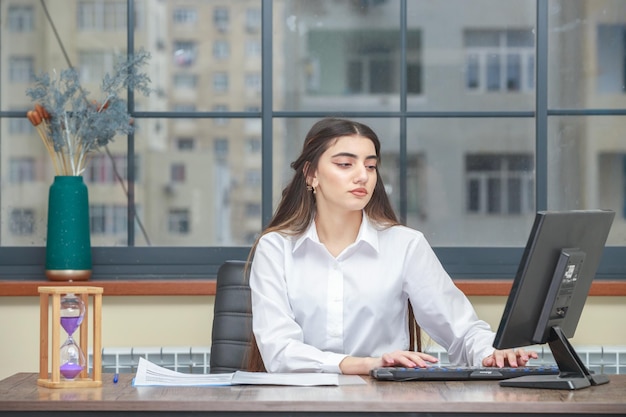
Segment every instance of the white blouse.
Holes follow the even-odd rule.
[[[407,299],[411,301],[419,325],[436,342],[447,350],[451,363],[480,367],[483,359],[493,352],[494,334],[487,323],[479,319],[467,298],[454,284],[442,266],[422,233],[404,226],[395,226],[379,231],[365,214],[356,241],[335,258],[319,240],[314,222],[301,236],[289,236],[274,232],[263,235],[256,249],[250,275],[254,332],[267,372],[325,372],[340,373],[339,363],[347,356],[378,357],[387,352],[409,349]]]

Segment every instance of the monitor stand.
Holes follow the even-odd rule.
[[[551,328],[548,343],[560,372],[558,375],[541,375],[535,376],[529,375],[500,381],[500,386],[511,387],[538,388],[554,389],[575,390],[585,388],[594,385],[601,385],[609,382],[608,376],[604,374],[593,374],[589,371],[565,336],[562,330],[558,325]]]

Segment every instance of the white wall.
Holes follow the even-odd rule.
[[[103,300],[102,335],[103,347],[189,346],[210,347],[214,297],[210,296],[105,296]],[[38,372],[39,362],[39,297],[0,297],[0,380],[18,372]],[[572,340],[574,345],[626,346],[626,329],[621,322],[626,315],[626,297],[590,297],[580,322],[576,336]],[[472,301],[480,317],[488,321],[496,330],[505,303],[506,297],[471,297]]]

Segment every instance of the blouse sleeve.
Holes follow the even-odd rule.
[[[482,366],[482,360],[493,352],[494,334],[487,322],[479,320],[472,305],[465,295],[455,285],[443,267],[425,238],[422,236],[412,242],[409,247],[404,267],[406,280],[405,285],[414,310],[415,316],[421,328],[437,343],[447,350],[451,364]]]
[[[330,352],[325,352],[303,342],[303,334],[302,329],[295,319],[294,314],[290,306],[285,276],[285,251],[290,250],[284,238],[277,234],[269,234],[262,237],[257,245],[251,269],[250,280],[253,320],[253,329],[257,344],[266,368],[268,372],[318,372],[341,373],[339,364],[347,355]]]

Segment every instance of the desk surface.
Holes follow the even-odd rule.
[[[115,385],[106,373],[102,388],[54,389],[38,387],[36,373],[20,373],[0,381],[0,416],[5,411],[36,415],[40,412],[46,415],[61,415],[70,411],[80,411],[82,416],[89,411],[101,412],[97,415],[126,415],[132,413],[147,415],[156,411],[171,415],[198,412],[215,415],[223,414],[245,416],[264,411],[272,415],[304,413],[308,416],[337,414],[348,415],[360,415],[364,412],[397,414],[410,413],[415,416],[425,413],[468,414],[489,412],[508,416],[518,413],[549,415],[577,413],[626,415],[626,375],[612,375],[610,384],[571,391],[500,387],[496,381],[448,382],[384,382],[366,378],[367,384],[335,387],[284,387],[262,386],[196,387],[131,387],[132,374],[122,374]]]

